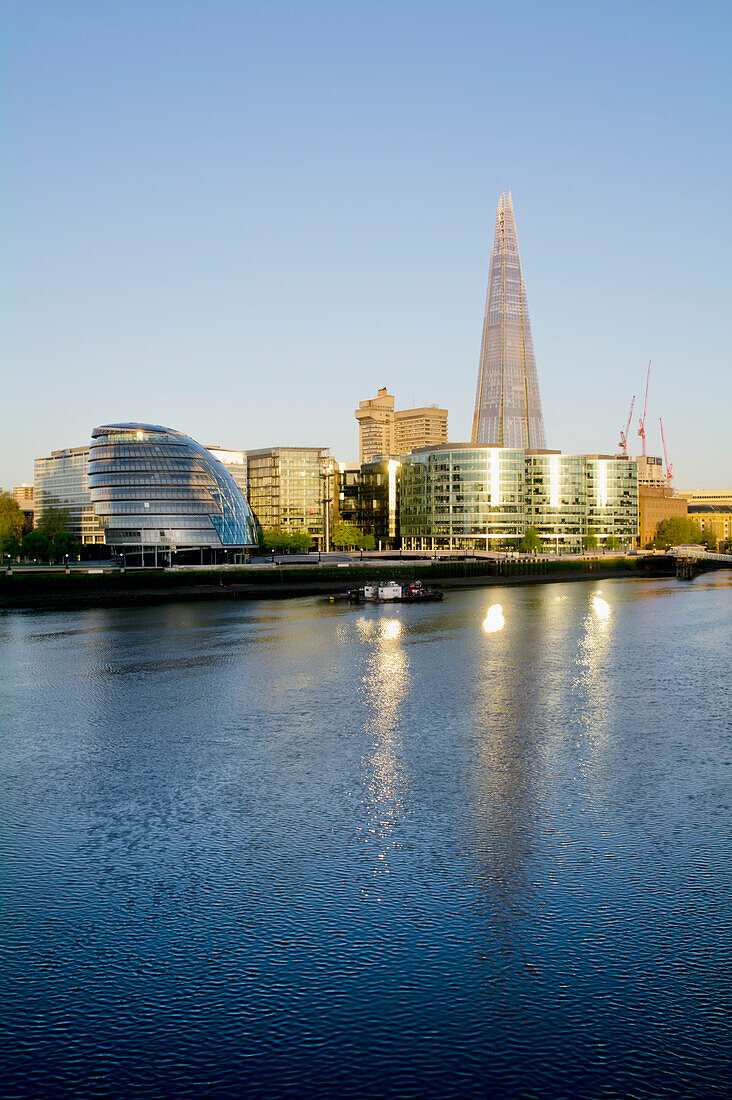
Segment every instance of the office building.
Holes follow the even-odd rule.
[[[400,503],[399,480],[401,464],[398,459],[383,457],[364,463],[361,467],[358,483],[358,526],[363,533],[374,537],[377,549],[389,549],[399,545],[400,535]]]
[[[360,523],[359,510],[359,485],[361,477],[361,467],[356,463],[336,462],[334,473],[334,525],[341,523],[359,527]]]
[[[22,510],[32,511],[34,506],[34,485],[24,483],[12,489],[12,494],[13,498]]]
[[[609,544],[629,550],[633,547],[638,536],[639,522],[639,497],[637,464],[626,456],[598,455],[585,455],[584,459],[586,475],[586,531],[597,538],[598,547],[602,548]]]
[[[36,527],[48,507],[61,510],[67,515],[69,532],[78,537],[84,545],[104,543],[104,532],[92,505],[88,473],[89,446],[52,451],[50,456],[36,459],[34,465],[34,491],[35,523]]]
[[[364,463],[378,456],[390,457],[405,454],[418,447],[439,445],[447,442],[447,429],[448,411],[433,405],[405,410],[395,410],[395,398],[382,387],[376,397],[359,403],[359,408],[354,415],[359,424],[359,462]]]
[[[247,501],[224,464],[215,459],[203,446],[175,429],[140,423],[102,425],[94,429],[89,454],[89,488],[94,511],[104,531],[104,541],[129,557],[137,554],[147,564],[171,561],[173,552],[199,552],[201,561],[241,560],[241,551],[256,544],[256,528]]]
[[[517,549],[528,527],[536,528],[545,552],[578,552],[586,537],[594,534],[600,548],[607,546],[632,547],[638,532],[638,502],[637,469],[633,460],[602,455],[566,455],[548,450],[527,451],[520,448],[480,447],[466,443],[416,451],[401,460],[398,485],[398,518],[402,544],[407,549]]]
[[[217,445],[206,446],[210,454],[219,461],[223,463],[244,496],[248,496],[248,490],[247,460],[245,451],[224,449]]]
[[[406,454],[418,447],[444,445],[448,440],[448,411],[433,405],[423,407],[406,410],[397,410],[395,414],[395,448],[398,455]]]
[[[292,533],[307,532],[319,547],[323,544],[325,535],[324,500],[328,498],[332,507],[333,497],[332,478],[326,477],[327,466],[332,465],[328,447],[272,447],[247,451],[248,485],[249,504],[262,529],[279,529]]]
[[[535,528],[544,546],[557,552],[578,552],[582,547],[582,539],[587,533],[587,486],[586,463],[583,456],[563,454],[557,451],[530,451],[525,455],[525,487],[526,525]]]
[[[525,287],[523,277],[511,194],[503,192],[497,208],[494,241],[491,259],[472,432],[471,443],[483,446],[517,447],[529,450],[546,448],[546,439]]]
[[[457,443],[439,449],[427,448],[418,450],[402,459],[399,482],[399,523],[403,547],[414,550],[476,548],[489,549],[499,546],[516,546],[525,531],[525,462],[523,450],[517,448],[477,447],[470,443]]]

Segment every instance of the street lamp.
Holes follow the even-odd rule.
[[[330,553],[330,505],[332,501],[330,494],[330,479],[334,470],[334,465],[332,461],[325,461],[322,466],[320,476],[324,484],[324,488],[322,502],[324,510],[324,552]]]

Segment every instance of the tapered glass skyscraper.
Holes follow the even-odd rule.
[[[476,444],[531,449],[547,447],[534,353],[511,194],[503,192],[497,208],[494,244],[492,253],[471,441]]]

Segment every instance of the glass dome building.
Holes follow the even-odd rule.
[[[207,549],[209,559],[222,560],[226,549],[238,550],[254,546],[257,540],[255,523],[246,499],[225,466],[196,441],[175,430],[161,426],[136,423],[124,423],[99,426],[92,433],[89,460],[89,483],[93,507],[105,531],[105,542],[111,546],[142,555],[164,551],[200,550],[202,560]]]

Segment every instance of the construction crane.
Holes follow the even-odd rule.
[[[628,436],[635,400],[635,395],[633,395],[631,402],[625,429],[620,431],[620,441],[618,445],[621,450],[623,455],[627,455]]]
[[[665,441],[662,419],[659,418],[661,434],[666,470],[666,475],[667,484],[670,486],[673,476],[673,465],[669,463]]]
[[[646,438],[645,425],[647,406],[648,389],[651,367],[651,361],[649,361],[647,375],[645,394],[644,409],[642,417],[639,420],[639,425],[638,434],[642,440],[642,456],[646,458]]]

